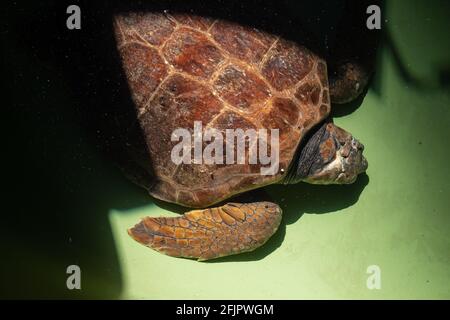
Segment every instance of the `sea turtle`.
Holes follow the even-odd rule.
[[[266,242],[274,233],[280,224],[282,212],[279,206],[273,202],[227,203],[218,207],[210,207],[234,195],[275,183],[293,184],[301,181],[317,184],[345,184],[354,182],[358,174],[366,170],[367,162],[362,153],[364,146],[350,134],[327,120],[330,112],[330,101],[347,101],[359,95],[367,79],[358,68],[348,63],[329,89],[326,62],[306,47],[260,30],[223,20],[182,13],[129,12],[115,15],[114,26],[116,41],[146,146],[145,154],[151,162],[152,181],[139,180],[153,197],[187,207],[200,208],[175,218],[147,217],[127,231],[135,240],[167,255],[205,260],[253,250]],[[202,125],[199,133],[204,134],[211,128],[225,135],[228,129],[254,130],[265,129],[278,129],[278,145],[267,136],[264,142],[268,144],[267,154],[275,149],[279,156],[275,172],[263,175],[261,169],[267,167],[261,163],[250,163],[250,156],[244,158],[244,163],[196,162],[195,156],[185,163],[173,161],[173,149],[179,142],[176,130],[184,127],[193,137],[195,123]],[[226,149],[231,140],[225,140],[225,153],[237,152],[237,146]],[[250,154],[250,139],[246,139],[245,156]],[[215,139],[199,141],[203,149]]]

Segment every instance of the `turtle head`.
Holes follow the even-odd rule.
[[[314,184],[346,184],[353,183],[359,174],[365,172],[368,166],[367,161],[363,155],[364,146],[349,133],[330,122],[326,122],[317,130],[312,135],[304,144],[293,167],[288,179],[287,183],[294,183],[302,181]]]

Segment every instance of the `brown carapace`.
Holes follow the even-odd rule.
[[[151,195],[162,200],[190,207],[205,207],[221,201],[233,195],[279,181],[283,178],[302,137],[311,127],[320,122],[329,114],[330,108],[326,63],[307,49],[296,44],[254,29],[223,21],[193,16],[144,13],[131,13],[115,17],[115,26],[118,45],[141,126],[145,137],[156,180],[147,187]],[[279,129],[280,150],[279,173],[268,176],[260,175],[260,164],[199,164],[195,165],[185,164],[175,165],[171,159],[171,151],[176,142],[171,142],[171,133],[178,128],[193,129],[194,121],[201,121],[204,129],[213,128],[224,132],[228,128],[253,129]]]
[[[284,180],[299,146],[305,134],[326,118],[331,111],[326,62],[305,47],[253,28],[225,21],[186,14],[177,14],[132,12],[114,16],[114,26],[117,43],[136,110],[136,115],[142,130],[155,180],[143,186],[156,198],[189,207],[204,208],[240,193]],[[179,218],[146,218],[128,232],[139,242],[166,254],[203,260],[252,250],[264,243],[276,231],[281,219],[281,209],[274,203],[252,203],[248,204],[227,204],[218,208],[192,211]],[[225,135],[226,129],[279,129],[279,170],[272,175],[261,175],[261,164],[250,164],[247,158],[244,164],[175,164],[171,159],[171,151],[176,143],[171,140],[172,133],[178,128],[192,129],[196,121],[202,122],[203,130],[214,128]],[[272,145],[267,141],[269,150]]]

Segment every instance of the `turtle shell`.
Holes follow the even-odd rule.
[[[115,36],[137,115],[147,146],[148,155],[153,167],[154,181],[145,186],[153,197],[191,207],[205,207],[242,192],[281,181],[285,175],[302,138],[313,126],[328,116],[330,109],[326,63],[307,48],[256,29],[225,21],[185,14],[147,13],[136,12],[116,15],[114,19]],[[203,130],[213,128],[225,134],[227,129],[279,129],[279,170],[270,175],[261,175],[262,164],[252,164],[246,159],[244,164],[207,164],[183,163],[176,165],[171,159],[171,151],[178,142],[171,140],[172,133],[178,128],[190,129],[192,134],[195,121],[201,121]]]

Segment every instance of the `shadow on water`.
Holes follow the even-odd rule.
[[[312,185],[304,183],[300,183],[295,185],[275,185],[269,186],[261,190],[256,190],[231,199],[228,201],[238,202],[270,201],[279,204],[283,211],[283,216],[282,221],[278,230],[263,246],[251,252],[232,256],[225,257],[209,261],[206,263],[233,262],[240,262],[260,260],[267,256],[281,246],[286,234],[286,225],[295,223],[305,214],[324,214],[333,213],[351,206],[357,202],[361,193],[369,182],[369,177],[365,174],[361,174],[353,184],[347,185]]]
[[[34,3],[22,8],[18,2],[3,11],[8,12],[7,23],[8,31],[1,34],[8,63],[5,75],[10,79],[11,108],[7,108],[3,119],[3,128],[9,138],[5,141],[3,151],[10,156],[5,159],[4,184],[8,186],[8,197],[3,204],[1,234],[7,241],[1,241],[3,256],[3,275],[8,275],[2,282],[1,296],[12,298],[118,298],[122,290],[122,278],[119,260],[108,215],[111,209],[128,209],[148,204],[149,198],[145,191],[128,181],[114,165],[111,156],[119,163],[127,161],[117,146],[125,144],[138,149],[142,148],[141,134],[131,128],[136,128],[132,113],[133,109],[126,83],[123,78],[110,24],[110,18],[101,5],[81,4],[84,14],[82,30],[69,31],[65,26],[67,2],[49,1],[44,4]],[[82,273],[82,290],[68,290],[66,268],[70,265],[78,265]],[[111,130],[111,124],[118,122],[122,125]]]
[[[386,51],[392,59],[394,67],[402,81],[406,85],[411,87],[411,89],[428,93],[434,91],[444,91],[450,94],[450,64],[446,64],[435,66],[431,72],[436,76],[436,79],[422,79],[414,74],[414,65],[406,64],[398,47],[398,45],[393,38],[392,33],[388,26],[384,26],[381,33],[380,48],[379,52]],[[368,87],[379,96],[381,96],[381,75],[377,70]],[[348,108],[349,112],[356,110],[359,106],[358,102],[356,101],[344,106],[344,110]],[[333,111],[333,115],[340,116],[347,114],[345,111],[338,110],[336,107]],[[378,53],[376,60],[376,65],[381,66],[383,62],[383,56]]]
[[[110,22],[112,9],[118,2],[80,2],[83,17],[81,30],[70,31],[65,27],[66,9],[71,2],[49,1],[45,4],[36,4],[22,8],[8,8],[8,33],[2,33],[2,41],[8,44],[5,48],[5,56],[10,62],[4,76],[10,79],[13,104],[3,119],[8,138],[4,145],[4,153],[12,156],[6,158],[4,182],[10,193],[2,211],[1,235],[8,240],[2,241],[5,273],[13,275],[1,283],[8,290],[1,293],[7,297],[32,298],[118,298],[122,290],[122,273],[108,216],[110,208],[125,209],[140,207],[151,201],[144,190],[131,184],[112,163],[111,158],[120,163],[127,162],[127,150],[122,150],[123,144],[145,153],[142,138],[132,114],[133,107],[119,62]],[[265,246],[251,253],[221,259],[216,261],[249,261],[261,259],[281,245],[285,235],[286,224],[292,223],[308,212],[327,213],[347,207],[355,202],[368,180],[363,176],[352,186],[314,186],[302,184],[291,186],[271,186],[263,190],[242,196],[249,200],[258,198],[267,200],[269,190],[273,200],[284,208],[284,218],[279,230]],[[198,12],[213,11],[239,22],[250,20],[263,29],[274,32],[279,31],[291,40],[300,39],[297,20],[281,5],[271,3],[234,1],[198,2],[200,5],[183,4],[179,1],[168,1],[158,7],[164,9],[170,4],[190,9],[199,6]],[[66,287],[66,267],[72,264],[80,265],[83,276],[83,291],[69,291]],[[169,209],[176,212],[185,212],[184,208],[173,206]],[[140,170],[142,163],[138,164],[132,170]],[[122,125],[110,126],[118,121]],[[140,162],[139,154],[134,162]]]

